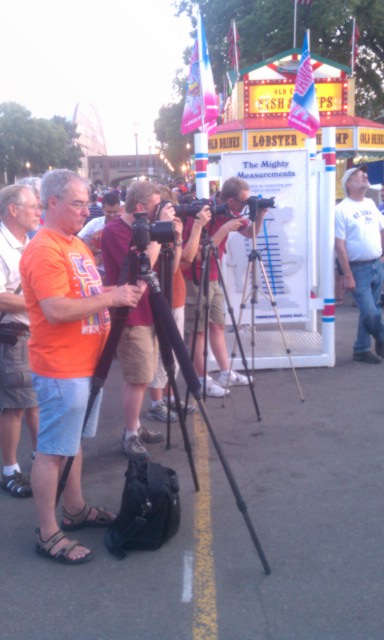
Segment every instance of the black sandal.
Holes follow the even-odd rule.
[[[71,565],[80,564],[90,561],[94,557],[92,552],[90,550],[84,557],[73,559],[69,558],[69,554],[76,546],[80,546],[78,540],[70,540],[54,554],[50,553],[51,549],[62,540],[67,537],[59,530],[53,535],[45,541],[41,539],[39,527],[35,530],[38,536],[38,541],[35,548],[37,554],[60,563],[63,564],[67,564]]]
[[[1,488],[6,491],[10,493],[14,497],[23,498],[32,497],[32,490],[30,480],[20,472],[16,471],[11,475],[9,476],[2,474]]]

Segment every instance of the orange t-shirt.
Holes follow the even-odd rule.
[[[173,294],[172,305],[173,309],[185,306],[186,292],[186,287],[184,277],[179,267],[174,274],[173,279]]]
[[[105,343],[110,327],[110,317],[107,309],[81,320],[56,324],[49,323],[42,311],[39,302],[47,298],[63,296],[71,298],[82,298],[102,293],[102,283],[91,253],[87,246],[76,236],[69,239],[42,227],[29,243],[21,258],[20,265],[23,292],[25,297],[30,318],[31,336],[29,343],[29,358],[32,371],[46,377],[69,378],[92,376]]]

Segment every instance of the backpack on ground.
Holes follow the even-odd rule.
[[[129,550],[152,550],[160,548],[162,544],[177,532],[180,522],[180,507],[178,478],[175,471],[160,464],[147,461],[130,461],[125,476],[126,477],[119,514],[116,520],[107,528],[105,536],[105,543],[109,551],[117,557],[123,559]]]

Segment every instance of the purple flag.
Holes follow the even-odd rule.
[[[197,37],[192,51],[186,99],[181,126],[181,131],[183,135],[199,129],[201,126],[205,132],[207,129],[204,125],[211,122],[210,131],[213,127],[218,115],[218,109],[217,98],[215,93],[212,72],[210,64],[207,45],[203,25],[199,14],[198,19]]]
[[[306,134],[310,137],[315,137],[316,132],[320,125],[319,114],[313,72],[310,57],[308,42],[308,37],[306,32],[304,39],[300,64],[296,79],[295,90],[292,101],[290,112],[288,118],[288,122],[291,127]]]

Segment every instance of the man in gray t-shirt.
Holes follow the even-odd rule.
[[[353,360],[370,364],[379,364],[384,356],[384,327],[379,304],[383,281],[383,265],[381,261],[384,242],[384,219],[373,201],[365,196],[370,186],[366,165],[346,170],[342,180],[342,185],[346,196],[336,208],[335,247],[338,260],[344,275],[344,288],[351,291],[360,313],[357,335],[353,350]],[[372,335],[375,340],[376,355],[370,351]]]

